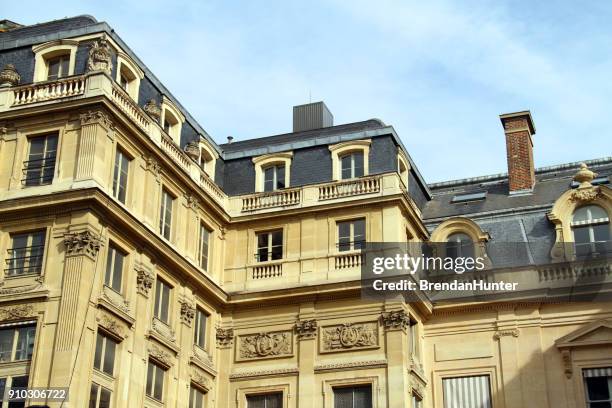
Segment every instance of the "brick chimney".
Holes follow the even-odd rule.
[[[536,132],[530,111],[523,111],[521,112],[502,114],[500,117],[504,130],[506,141],[509,184],[509,194],[513,194],[530,192],[533,188],[535,183],[535,170],[533,156],[533,146],[532,137]]]

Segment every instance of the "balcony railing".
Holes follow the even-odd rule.
[[[165,151],[173,158],[185,169],[189,169],[191,160],[178,146],[165,132],[162,132],[161,143],[161,148]]]
[[[253,267],[252,274],[252,279],[261,279],[278,277],[282,276],[282,263],[266,263],[268,264],[257,265]]]
[[[74,96],[81,95],[85,92],[86,80],[86,76],[77,76],[60,79],[56,81],[52,81],[32,84],[16,87],[14,90],[14,97],[13,106],[25,105],[31,103],[40,102]]]
[[[51,156],[43,158],[24,161],[22,171],[23,175],[22,180],[22,184],[26,186],[36,186],[48,184],[52,182],[54,175],[56,160],[55,154],[51,155]]]
[[[364,194],[378,193],[380,190],[380,176],[375,176],[373,177],[367,177],[324,185],[319,187],[319,200],[328,200]]]
[[[260,194],[242,198],[242,211],[244,212],[276,207],[284,207],[300,204],[301,193],[300,189],[291,189],[289,190],[282,190]]]
[[[40,245],[36,246],[32,246],[8,249],[8,256],[6,260],[6,267],[4,271],[6,276],[16,276],[34,274],[40,274],[42,269],[42,264],[44,249],[44,245]]]
[[[111,93],[112,100],[119,106],[121,110],[125,113],[146,132],[148,132],[152,121],[142,110],[127,93],[124,89],[113,83]]]
[[[352,252],[350,253],[342,253],[335,255],[335,270],[361,267],[363,260],[363,256],[361,252]]]

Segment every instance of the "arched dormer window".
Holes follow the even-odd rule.
[[[208,176],[213,180],[215,176],[216,160],[218,157],[218,153],[207,143],[201,138],[199,146],[200,154],[199,160],[200,166]]]
[[[144,77],[144,73],[131,59],[128,55],[120,51],[117,56],[117,73],[116,80],[125,91],[131,96],[134,101],[138,102],[140,80]]]
[[[186,120],[176,105],[168,98],[164,95],[162,98],[162,109],[160,121],[161,124],[165,133],[171,137],[176,144],[180,144],[180,142],[182,123]]]
[[[361,177],[369,174],[369,161],[368,159],[371,140],[357,140],[355,141],[345,142],[329,146],[332,156],[332,175],[334,180],[341,180]]]
[[[409,181],[409,176],[410,166],[408,161],[406,157],[403,152],[399,150],[397,161],[398,161],[398,173],[403,184],[405,189],[409,188],[408,187]]]
[[[289,187],[290,183],[290,169],[293,152],[283,152],[285,153],[270,154],[253,158],[253,162],[255,166],[255,192],[274,191],[280,189]]]
[[[490,266],[491,262],[486,253],[486,243],[490,238],[489,234],[481,229],[480,226],[470,219],[462,217],[455,217],[446,220],[437,226],[430,236],[430,242],[434,244],[434,250],[438,256],[445,257],[462,257],[483,258],[485,265]]]
[[[575,252],[577,257],[594,256],[604,254],[611,250],[610,243],[610,224],[608,215],[604,209],[596,205],[586,205],[575,210],[573,215],[571,224],[574,240]]]
[[[468,234],[459,232],[458,233],[454,233],[448,236],[446,243],[446,257],[457,258],[474,257],[474,243],[472,239]]]
[[[74,75],[76,51],[77,51],[78,41],[65,39],[63,40],[57,40],[34,46],[32,49],[35,55],[35,59],[34,82],[38,82],[50,80],[55,80],[69,76]]]

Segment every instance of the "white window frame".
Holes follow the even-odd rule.
[[[275,153],[256,157],[252,159],[255,167],[255,192],[264,192],[264,185],[265,169],[274,165],[284,165],[285,169],[285,189],[290,188],[291,165],[293,156],[293,152],[283,152],[281,153]]]
[[[333,180],[337,181],[342,180],[342,170],[341,159],[348,154],[358,151],[363,152],[364,164],[363,162],[364,172],[364,177],[369,175],[369,154],[371,143],[371,139],[367,139],[363,140],[357,140],[339,143],[334,145],[330,145],[329,148],[332,158],[332,174]]]
[[[127,85],[127,89],[124,89],[136,103],[138,102],[140,81],[144,78],[144,73],[136,63],[124,52],[117,52],[117,63],[116,82],[121,85],[121,78],[122,74],[127,77],[128,81]]]
[[[56,40],[33,46],[32,49],[35,55],[35,59],[34,82],[41,82],[47,80],[48,70],[48,66],[47,61],[52,58],[56,57],[63,54],[67,54],[69,57],[68,72],[66,76],[74,75],[76,59],[76,54],[79,42],[75,40],[65,39],[60,40]]]

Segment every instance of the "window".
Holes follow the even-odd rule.
[[[96,345],[94,360],[94,368],[111,376],[114,376],[114,370],[115,356],[117,344],[114,340],[98,332],[97,334]]]
[[[450,378],[443,378],[443,392],[444,408],[452,408],[456,407],[467,408],[491,408],[491,399],[489,379],[488,375],[477,376]]]
[[[601,368],[587,369],[583,370],[583,374],[585,385],[587,408],[612,408],[612,367],[608,367],[606,368]]]
[[[4,396],[7,389],[25,389],[28,387],[29,377],[27,376],[9,376],[11,377],[0,378],[0,397]],[[14,400],[5,405],[9,408],[21,408],[25,407],[25,400]],[[0,405],[2,401],[0,398]]]
[[[23,171],[24,177],[22,181],[25,186],[39,186],[51,183],[54,177],[58,140],[58,133],[48,134],[48,135],[33,137],[29,138],[29,153],[28,160],[24,162],[24,167]]]
[[[47,71],[47,80],[55,80],[69,75],[70,54],[61,55],[46,59]]]
[[[171,235],[172,215],[173,206],[174,198],[169,192],[162,188],[162,194],[160,214],[160,233],[165,239],[170,240]]]
[[[409,184],[409,171],[410,167],[408,163],[407,159],[401,151],[399,154],[398,152],[398,172],[400,176],[400,179],[403,184],[403,188],[407,189]]]
[[[166,134],[171,137],[176,144],[180,144],[181,130],[182,124],[185,120],[184,116],[173,102],[164,95],[162,98],[161,105],[162,109],[160,121]]]
[[[341,179],[349,179],[364,176],[364,156],[363,151],[358,151],[356,152],[350,153],[341,157]]]
[[[409,351],[411,356],[417,356],[418,348],[418,327],[417,322],[411,319],[409,325],[408,339],[409,343]]]
[[[257,250],[256,259],[260,262],[266,262],[266,261],[282,259],[283,253],[283,233],[281,229],[276,231],[257,233]]]
[[[110,408],[111,392],[110,390],[97,384],[93,383],[92,384],[90,392],[89,408]]]
[[[116,151],[114,167],[113,180],[113,196],[119,200],[120,202],[125,204],[127,183],[128,179],[129,159],[125,153],[119,148]]]
[[[341,387],[333,388],[334,398],[334,408],[372,408],[372,389],[371,385],[362,385],[364,386],[346,387]]]
[[[33,352],[34,342],[36,331],[35,325],[31,324],[23,324],[20,326],[15,326],[0,328],[0,362],[5,362],[31,360]]]
[[[422,408],[422,399],[418,396],[414,394],[412,396],[412,408]]]
[[[366,241],[365,232],[365,219],[358,219],[356,220],[337,222],[338,230],[338,250],[341,251],[358,250],[362,249]]]
[[[122,278],[124,262],[126,255],[125,253],[118,249],[111,243],[108,250],[105,277],[104,284],[121,294]]]
[[[144,73],[132,59],[126,54],[118,50],[116,63],[117,65],[116,77],[115,79],[119,84],[130,96],[134,101],[138,102],[140,80],[144,77]]]
[[[451,258],[470,257],[474,257],[474,247],[472,239],[467,234],[463,233],[454,233],[448,236],[446,244],[446,256]]]
[[[129,87],[129,83],[130,81],[127,76],[126,73],[120,71],[119,74],[119,83],[122,89],[123,89],[126,91],[128,91]]]
[[[204,405],[205,393],[203,392],[199,389],[191,385],[190,389],[189,408],[204,408]]]
[[[149,361],[148,365],[147,376],[146,391],[146,395],[155,399],[162,401],[163,396],[164,376],[165,373],[163,368],[151,361]]]
[[[200,308],[197,308],[196,312],[195,321],[194,339],[194,343],[201,348],[205,348],[206,344],[206,325],[208,314]]]
[[[611,248],[610,233],[610,225],[608,215],[604,209],[595,205],[589,205],[578,208],[574,213],[571,225],[574,237],[576,256],[580,257],[593,256],[610,252]]]
[[[35,231],[33,232],[11,234],[11,247],[8,251],[7,266],[5,270],[7,276],[17,276],[33,274],[40,274],[42,270],[42,265],[45,245],[46,231]]]
[[[205,225],[201,224],[200,226],[199,243],[199,253],[198,255],[200,267],[205,271],[208,271],[209,255],[209,240],[211,232]]]
[[[171,289],[169,285],[157,278],[156,287],[155,306],[154,315],[156,318],[167,324],[169,323],[168,317],[169,315],[169,305],[170,293]]]
[[[264,174],[264,191],[268,192],[278,190],[286,187],[285,182],[285,168],[284,164],[277,164],[279,165],[274,165],[264,168],[263,172]]]
[[[282,408],[283,404],[282,403],[283,395],[283,392],[273,393],[253,395],[246,395],[247,404],[247,408]]]

